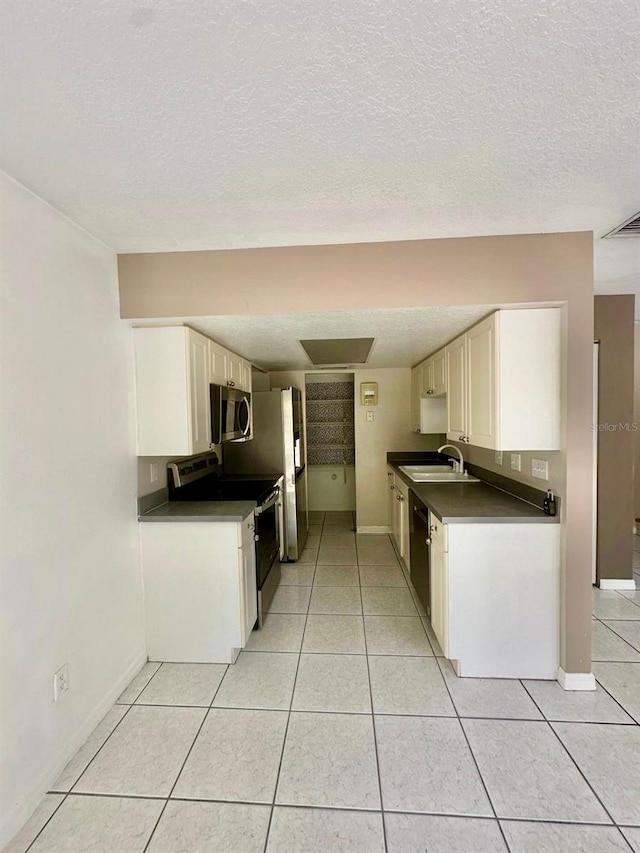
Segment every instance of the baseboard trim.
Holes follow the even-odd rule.
[[[390,534],[391,531],[389,526],[357,526],[357,533],[362,534]]]
[[[634,579],[600,579],[599,584],[599,588],[605,590],[636,590],[636,583]]]
[[[0,850],[2,850],[24,825],[69,761],[76,753],[112,706],[125,688],[139,671],[147,660],[146,648],[138,651],[127,666],[125,670],[105,696],[97,705],[80,728],[68,740],[41,774],[39,778],[30,791],[9,809],[4,811],[0,827]]]
[[[557,675],[557,680],[563,689],[569,691],[594,691],[596,688],[595,676],[591,673],[568,673],[559,667]]]

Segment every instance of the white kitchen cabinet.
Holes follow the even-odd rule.
[[[421,370],[420,366],[415,366],[411,372],[411,432],[421,433]]]
[[[433,630],[445,656],[449,658],[449,605],[448,582],[447,527],[430,514],[431,521],[429,534],[430,542],[430,617]]]
[[[243,359],[242,362],[242,378],[240,388],[244,391],[251,393],[252,389],[252,368],[251,363]]]
[[[227,367],[228,351],[220,345],[213,341],[209,340],[208,344],[209,348],[209,372],[210,383],[221,385],[226,385],[228,372]]]
[[[251,364],[187,326],[166,327],[140,327],[134,329],[137,441],[137,455],[142,456],[188,456],[208,450],[214,446],[211,442],[210,383],[225,385],[233,383],[244,390],[251,390]]]
[[[560,448],[560,404],[561,314],[558,308],[501,310],[477,324],[446,347],[447,371],[447,439],[496,450],[556,450]]]
[[[444,349],[427,358],[420,366],[421,384],[421,393],[423,397],[435,397],[443,395],[447,393],[446,378],[446,360],[445,351]]]
[[[397,507],[397,545],[398,553],[408,567],[409,561],[409,514],[408,486],[404,483],[400,477],[396,477],[395,484],[395,491]]]
[[[430,570],[431,624],[444,653],[452,662],[458,676],[556,679],[559,663],[560,524],[532,523],[443,524],[431,514],[430,544]]]
[[[465,336],[463,335],[449,344],[445,349],[448,381],[447,390],[447,438],[459,440],[464,434],[466,426],[466,345]]]
[[[244,376],[243,365],[243,360],[241,357],[229,352],[227,356],[227,385],[241,389],[242,389]]]
[[[397,551],[407,566],[409,557],[409,524],[408,514],[409,510],[408,493],[408,487],[389,465],[387,469],[389,529]]]
[[[143,456],[193,455],[210,448],[210,420],[208,339],[188,327],[134,328],[137,431],[137,454]]]
[[[258,617],[258,607],[256,577],[255,524],[253,512],[250,517],[241,524],[241,537],[238,561],[242,571],[241,581],[241,594],[240,598],[241,606],[240,624],[241,632],[241,646],[245,647]]]
[[[233,663],[239,652],[247,643],[257,618],[257,600],[254,531],[254,518],[252,514],[242,522],[147,522],[139,525],[144,586],[144,601],[147,648],[150,660],[180,662]]]
[[[430,358],[432,365],[432,391],[434,396],[440,396],[446,394],[447,390],[446,371],[446,354],[444,348]]]
[[[396,520],[395,480],[395,473],[392,468],[388,466],[387,471],[387,484],[388,506],[388,519],[389,529],[393,539],[396,541],[396,534],[395,530]]]
[[[211,414],[209,380],[209,364],[208,339],[188,328],[187,337],[189,351],[188,366],[188,372],[190,387],[189,403],[190,407],[190,425],[192,454],[208,450],[211,446]]]
[[[424,362],[412,369],[411,380],[411,431],[424,434],[445,433],[447,428],[446,411],[446,397],[437,398],[428,393],[433,385],[433,362]]]

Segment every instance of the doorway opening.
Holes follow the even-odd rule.
[[[305,374],[307,455],[309,511],[355,511],[355,469],[354,374],[343,372],[324,372]]]

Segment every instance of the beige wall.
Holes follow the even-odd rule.
[[[542,490],[550,489],[557,495],[564,497],[565,491],[565,477],[564,454],[559,451],[555,452],[545,451],[518,451],[521,457],[521,472],[511,469],[510,464],[511,452],[503,452],[502,464],[495,462],[495,451],[483,448],[473,447],[457,442],[450,442],[461,449],[466,461],[512,479]],[[545,481],[531,476],[531,459],[547,460],[548,464],[549,479]]]
[[[410,432],[410,400],[411,372],[410,368],[355,370],[356,394],[355,418],[356,462],[356,520],[358,528],[367,527],[389,527],[386,464],[386,455],[388,451],[436,450],[444,440],[444,435],[420,435]],[[374,407],[361,406],[359,400],[359,387],[361,382],[378,382],[379,404]],[[366,421],[366,411],[374,411],[374,422]]]
[[[633,506],[633,471],[635,436],[631,430],[634,419],[634,321],[635,297],[631,295],[595,296],[594,331],[599,342],[598,397],[598,425],[609,428],[598,431],[597,579],[632,579],[632,531],[634,519]],[[627,428],[616,428],[623,425]]]
[[[634,422],[639,427],[635,434],[634,489],[635,498],[634,503],[634,513],[636,524],[636,533],[640,535],[640,322],[635,322],[635,329],[634,388]]]
[[[562,519],[561,632],[560,663],[566,672],[589,672],[591,667],[592,460],[592,397],[593,297],[593,240],[590,232],[465,238],[381,243],[119,256],[121,316],[135,318],[256,313],[280,313],[444,305],[515,304],[549,302],[563,303],[564,352],[563,365],[564,458],[566,474]]]

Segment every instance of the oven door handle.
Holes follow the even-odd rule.
[[[255,515],[257,516],[261,514],[272,506],[277,502],[280,492],[279,486],[277,487],[268,498],[255,509]]]

